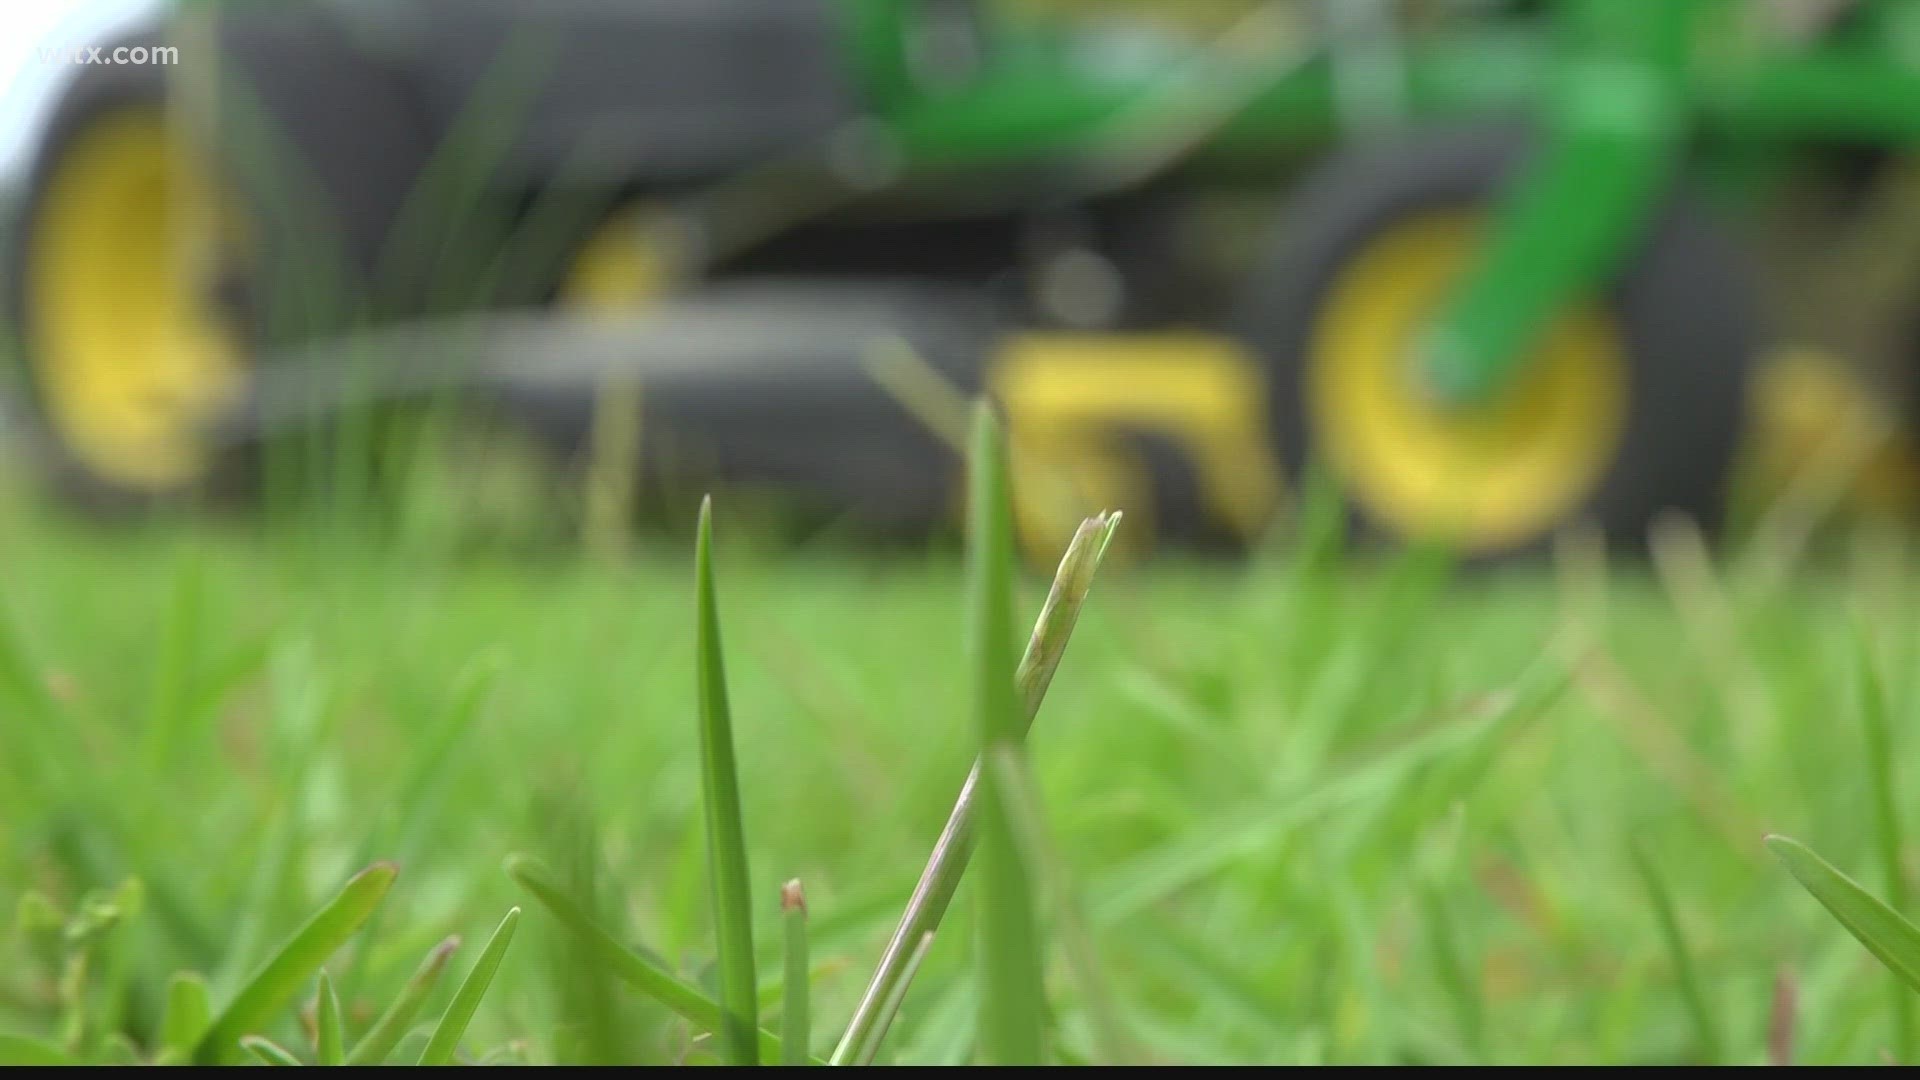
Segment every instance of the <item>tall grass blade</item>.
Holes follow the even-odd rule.
[[[980,857],[979,963],[982,977],[980,1042],[989,1065],[1038,1065],[1041,1059],[1043,994],[1042,955],[1029,875],[1013,836],[997,770],[982,771],[979,817]],[[982,758],[1019,745],[1025,726],[1016,710],[1012,648],[1012,534],[1004,442],[990,406],[983,403],[976,412],[970,479],[970,651],[976,731]]]
[[[5,722],[0,724],[0,767],[15,774],[9,779],[0,774],[0,814],[12,803],[22,803],[40,813],[59,807],[84,807],[85,835],[73,837],[105,862],[122,862],[127,873],[142,879],[154,911],[191,964],[204,964],[218,952],[218,938],[185,898],[190,895],[169,862],[153,858],[139,842],[138,815],[128,807],[129,788],[109,786],[96,756],[79,737],[85,728],[96,726],[86,714],[55,698],[39,664],[7,609],[0,607],[0,705],[5,711]]]
[[[194,1059],[197,1064],[216,1064],[233,1059],[241,1037],[266,1023],[294,997],[300,988],[363,923],[379,904],[397,875],[397,867],[390,863],[378,863],[360,872],[324,907],[299,929],[252,977],[207,1030],[195,1050]]]
[[[265,728],[273,796],[266,833],[253,860],[253,875],[238,916],[230,925],[225,955],[213,981],[223,996],[241,986],[264,957],[270,957],[277,914],[298,885],[296,867],[312,839],[310,813],[321,770],[315,767],[325,755],[334,685],[315,657],[312,640],[303,635],[286,638],[272,650],[269,676],[270,723]],[[357,858],[352,865],[367,865]]]
[[[433,949],[388,1008],[349,1053],[346,1063],[350,1065],[381,1065],[404,1035],[443,974],[452,955],[460,945],[459,936],[450,936]]]
[[[1332,1032],[1337,1060],[1359,1064],[1389,1063],[1397,1050],[1405,1045],[1408,1018],[1388,995],[1375,949],[1375,920],[1356,891],[1349,871],[1328,873],[1318,882],[1317,897],[1323,904],[1323,930],[1343,971],[1341,981],[1347,985]],[[1325,844],[1325,832],[1313,832],[1304,841],[1313,865],[1336,867],[1342,865]],[[1455,1061],[1465,1057],[1464,1053],[1454,1052],[1446,1055]]]
[[[263,1065],[299,1067],[302,1063],[292,1053],[266,1037],[255,1035],[249,1035],[242,1038],[239,1043],[240,1047]]]
[[[1259,797],[1249,805],[1219,813],[1113,871],[1091,890],[1094,923],[1108,926],[1139,913],[1242,858],[1270,848],[1304,825],[1334,810],[1392,795],[1415,772],[1436,762],[1480,748],[1500,750],[1502,737],[1558,700],[1568,685],[1567,671],[1557,657],[1548,656],[1492,710],[1434,727],[1306,790]]]
[[[1798,1011],[1798,980],[1790,970],[1783,968],[1776,973],[1769,1006],[1766,1041],[1769,1065],[1779,1067],[1791,1066],[1794,1062]]]
[[[1428,881],[1421,884],[1416,894],[1425,927],[1428,945],[1438,979],[1454,1007],[1455,1019],[1462,1041],[1484,1064],[1489,1057],[1482,997],[1463,955],[1446,895],[1438,884]]]
[[[1121,941],[1133,960],[1158,978],[1171,983],[1229,1023],[1245,1029],[1268,1045],[1279,1046],[1298,1035],[1299,1016],[1289,1014],[1289,1008],[1245,969],[1247,957],[1235,955],[1231,945],[1218,944],[1190,930],[1171,928],[1162,933],[1125,935]],[[1216,1046],[1194,1060],[1210,1060],[1221,1052]],[[1160,1046],[1168,1045],[1162,1030],[1153,1041]],[[1172,1042],[1191,1042],[1193,1035],[1181,1035]],[[1291,1012],[1302,1013],[1301,1003],[1293,1004]]]
[[[811,1035],[809,992],[809,953],[807,931],[807,908],[801,882],[797,878],[784,885],[781,895],[785,940],[784,1001],[782,1019],[782,1044],[781,1065],[802,1066],[808,1064],[808,1047]]]
[[[0,1066],[70,1066],[80,1064],[64,1051],[53,1045],[19,1035],[0,1033]]]
[[[1902,862],[1903,836],[1894,781],[1894,745],[1889,722],[1886,690],[1875,662],[1872,641],[1857,625],[1853,651],[1856,658],[1858,705],[1863,718],[1866,755],[1875,822],[1875,832],[1887,906],[1898,914],[1907,910],[1908,892]],[[1896,979],[1891,986],[1894,1034],[1893,1054],[1897,1062],[1908,1063],[1914,1059],[1914,997]]]
[[[873,1037],[868,1041],[860,1058],[854,1063],[863,1066],[873,1065],[889,1031],[900,1011],[913,979],[931,948],[936,935],[930,931],[924,934],[909,957],[905,970],[905,977],[898,981],[889,997],[879,1011]]]
[[[406,777],[389,804],[394,808],[392,849],[403,859],[414,853],[420,845],[450,759],[465,740],[493,693],[501,665],[490,655],[462,670],[447,706],[409,766]]]
[[[753,947],[750,884],[712,567],[712,506],[710,497],[701,502],[696,550],[697,656],[702,774],[712,899],[720,973],[720,995],[726,1010],[719,1033],[722,1053],[732,1065],[758,1064],[754,1032],[758,1026],[757,980]]]
[[[211,1016],[210,992],[205,978],[194,972],[178,972],[169,982],[166,1008],[161,1027],[161,1053],[167,1062],[176,1063],[188,1060],[195,1046],[210,1024]]]
[[[331,980],[324,967],[319,974],[316,1001],[316,1016],[315,1039],[316,1063],[323,1066],[338,1066],[344,1064],[345,1056],[340,1005]]]
[[[459,1042],[487,991],[512,939],[522,910],[516,906],[508,911],[446,1009],[417,1063],[423,1066],[445,1065],[451,1062]]]
[[[1631,849],[1631,856],[1653,909],[1675,970],[1684,1002],[1695,1029],[1696,1041],[1703,1065],[1719,1064],[1723,1059],[1724,1046],[1708,995],[1693,963],[1693,951],[1689,946],[1674,909],[1670,894],[1656,865],[1640,845],[1634,844]]]
[[[548,936],[549,952],[542,966],[555,992],[555,1019],[562,1025],[555,1049],[568,1060],[598,1065],[613,1065],[633,1060],[640,1054],[641,1026],[619,995],[614,973],[595,959],[589,946],[577,936],[563,933]],[[599,828],[593,813],[576,795],[549,789],[536,798],[534,815],[545,835],[544,844],[556,859],[558,887],[577,902],[589,920],[608,921],[619,908],[602,881],[599,851]]]
[[[629,985],[685,1019],[709,1031],[718,1030],[722,1007],[698,988],[623,945],[591,917],[584,906],[554,885],[548,875],[525,856],[515,855],[507,861],[506,872],[587,946],[596,960]],[[760,1056],[767,1060],[780,1060],[782,1043],[779,1037],[763,1029],[759,1033]],[[815,1057],[811,1064],[826,1064]]]
[[[378,852],[404,864],[417,855],[430,836],[429,825],[439,817],[434,812],[442,799],[448,767],[492,693],[500,666],[494,657],[489,656],[463,669],[454,687],[449,702],[421,743],[403,781],[382,804],[392,810],[388,821],[366,832],[357,849],[356,862],[370,862]],[[363,968],[358,954],[340,982],[350,997]],[[367,927],[369,937],[377,936],[382,920],[378,911]]]
[[[1852,935],[1909,987],[1920,991],[1920,930],[1803,844],[1785,836],[1774,835],[1767,837],[1766,844],[1800,882]]]
[[[980,767],[977,760],[964,785],[847,1029],[830,1057],[834,1064],[846,1064],[859,1058],[866,1041],[873,1036],[883,1004],[906,975],[909,961],[923,936],[938,927],[965,871],[971,850]],[[1014,679],[1026,724],[1031,725],[1058,666],[1091,587],[1101,556],[1120,525],[1121,514],[1116,511],[1083,521],[1065,552]]]
[[[200,631],[202,576],[196,555],[190,551],[179,558],[172,574],[173,586],[164,621],[160,628],[150,690],[150,701],[142,757],[146,767],[157,775],[170,761],[180,741],[180,729],[187,722],[191,678]]]
[[[381,852],[404,866],[426,843],[445,784],[447,764],[485,710],[500,672],[498,660],[490,655],[470,664],[455,681],[445,708],[421,741],[402,783],[381,804],[389,808],[384,820],[366,832],[355,852],[355,860],[365,864]],[[361,971],[361,955],[356,955],[341,983],[350,996]],[[381,930],[378,910],[367,925],[367,937]]]
[[[1017,747],[998,747],[990,751],[985,764],[995,780],[1023,861],[1052,903],[1068,964],[1084,998],[1095,1047],[1102,1065],[1141,1064],[1142,1056],[1125,1029],[1099,961],[1073,886],[1051,840],[1038,787],[1023,751]]]

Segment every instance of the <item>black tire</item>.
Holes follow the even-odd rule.
[[[249,246],[243,266],[229,267],[210,300],[218,304],[249,367],[277,347],[299,344],[358,323],[416,314],[428,293],[451,291],[387,259],[391,231],[430,149],[394,79],[312,15],[222,19],[219,50],[226,64],[220,124],[207,144],[194,147],[248,226]],[[79,67],[41,132],[4,254],[8,315],[23,361],[23,398],[40,431],[36,456],[56,492],[87,510],[129,511],[204,495],[247,498],[258,485],[258,432],[217,430],[206,436],[219,446],[211,467],[193,484],[163,491],[130,489],[80,462],[52,422],[34,372],[42,350],[29,271],[51,186],[75,144],[100,124],[131,113],[165,117],[175,104],[168,65],[95,64]],[[150,27],[107,45],[156,48],[171,42],[166,27]],[[103,310],[116,300],[102,295]]]
[[[165,112],[168,91],[164,68],[155,65],[89,65],[80,67],[43,128],[5,244],[6,322],[14,338],[25,415],[34,436],[28,451],[40,474],[55,492],[76,506],[101,512],[140,509],[153,500],[150,494],[132,491],[101,476],[78,460],[49,418],[41,379],[35,373],[41,332],[34,314],[31,267],[35,255],[38,226],[43,217],[54,177],[73,144],[97,124],[120,115]],[[110,55],[117,46],[153,48],[165,42],[159,30],[146,30],[111,43],[102,51]],[[216,462],[212,473],[223,478],[232,472],[226,460]],[[103,297],[103,304],[111,305],[115,298]]]
[[[1535,535],[1478,554],[1495,559],[1541,553],[1558,529],[1581,521],[1597,526],[1611,542],[1630,549],[1644,546],[1648,524],[1666,512],[1689,515],[1710,531],[1722,523],[1733,459],[1742,434],[1746,388],[1761,336],[1757,304],[1737,251],[1696,205],[1677,193],[1660,204],[1622,262],[1604,301],[1624,347],[1627,378],[1625,413],[1613,452],[1574,510]],[[1424,211],[1481,207],[1496,196],[1525,153],[1526,139],[1508,132],[1477,130],[1422,134],[1341,152],[1302,183],[1268,259],[1250,280],[1237,326],[1247,345],[1269,361],[1276,435],[1287,471],[1298,481],[1324,455],[1304,384],[1315,325],[1339,272],[1384,229]],[[1349,497],[1350,520],[1359,536],[1403,541],[1360,501]]]
[[[447,229],[430,235],[434,246],[398,236],[433,150],[433,133],[410,89],[406,76],[324,9],[270,5],[259,11],[223,10],[218,25],[221,62],[213,153],[256,227],[250,319],[263,347],[298,343],[356,324],[421,315],[434,297],[459,292],[443,279],[451,267],[468,271],[485,259],[456,246]]]

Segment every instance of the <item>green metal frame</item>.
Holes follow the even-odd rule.
[[[1491,214],[1484,248],[1422,334],[1408,367],[1441,401],[1468,406],[1498,393],[1522,367],[1535,337],[1571,299],[1603,286],[1642,229],[1651,204],[1669,184],[1696,132],[1713,132],[1722,175],[1763,176],[1766,163],[1817,137],[1906,146],[1920,143],[1920,0],[1856,0],[1845,27],[1793,42],[1747,32],[1761,12],[1759,0],[1558,0],[1549,17],[1488,18],[1394,41],[1387,77],[1403,79],[1381,98],[1404,104],[1403,124],[1521,115],[1534,124],[1534,151]],[[1282,156],[1335,139],[1350,129],[1339,89],[1342,56],[1327,42],[1246,48],[1171,39],[1118,60],[1072,21],[1020,15],[1016,0],[976,0],[991,44],[983,68],[956,86],[921,86],[911,64],[910,33],[928,0],[830,0],[841,14],[848,66],[905,171],[1077,165],[1048,175],[1087,176],[1133,152],[1185,166]],[[216,0],[175,0],[196,8]]]
[[[1649,204],[1666,181],[1676,148],[1692,120],[1686,89],[1688,49],[1703,9],[1717,0],[1582,0],[1571,9],[1573,48],[1548,91],[1539,127],[1544,137],[1497,210],[1477,262],[1424,333],[1418,359],[1424,383],[1444,404],[1470,404],[1492,397],[1515,376],[1533,339],[1569,301],[1605,278],[1640,227]]]
[[[1427,328],[1408,367],[1441,402],[1467,407],[1498,394],[1522,368],[1536,335],[1574,298],[1602,287],[1644,227],[1651,206],[1669,185],[1693,134],[1710,131],[1725,174],[1756,175],[1752,162],[1772,160],[1807,140],[1839,137],[1890,145],[1920,145],[1920,73],[1905,58],[1920,54],[1920,1],[1858,0],[1845,29],[1790,42],[1751,32],[1762,12],[1753,0],[1561,0],[1550,20],[1513,23],[1495,21],[1398,43],[1407,123],[1513,114],[1529,117],[1537,136],[1533,152],[1492,212],[1484,249]],[[1340,135],[1342,124],[1331,55],[1167,56],[1129,72],[1096,71],[1077,62],[1071,27],[1005,17],[994,24],[995,60],[969,85],[932,95],[914,89],[902,44],[916,0],[843,0],[857,63],[909,164],[923,166],[1012,164],[1091,153],[1152,139],[1198,95],[1229,86],[1255,90],[1188,152],[1197,160],[1311,145]]]
[[[1803,42],[1763,44],[1741,34],[1757,10],[1739,0],[1571,0],[1562,8],[1573,31],[1570,55],[1545,97],[1541,145],[1498,210],[1484,251],[1424,333],[1417,369],[1439,401],[1467,406],[1497,394],[1519,371],[1536,334],[1575,296],[1596,289],[1611,276],[1622,253],[1644,226],[1649,205],[1667,183],[1688,135],[1697,130],[1730,137],[1732,147],[1768,146],[1778,153],[1811,139],[1846,139],[1897,147],[1920,144],[1920,75],[1905,58],[1920,53],[1920,4],[1895,0],[1861,0],[1845,32],[1824,31]]]

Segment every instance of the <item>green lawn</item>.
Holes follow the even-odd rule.
[[[1767,1059],[1777,984],[1792,988],[1796,1060],[1875,1063],[1897,1048],[1891,976],[1813,902],[1760,843],[1773,830],[1802,839],[1883,895],[1885,888],[1858,674],[1864,648],[1888,677],[1896,767],[1920,712],[1915,565],[1899,550],[1850,546],[1778,584],[1758,558],[1708,568],[1682,538],[1664,547],[1664,574],[1643,565],[1466,573],[1428,555],[1345,562],[1284,545],[1250,563],[1106,569],[1039,717],[1031,743],[1052,826],[1130,1034],[1160,1061],[1654,1062]],[[713,980],[696,728],[691,544],[655,541],[627,568],[561,559],[442,559],[347,542],[292,544],[208,526],[101,531],[12,509],[0,522],[0,823],[0,900],[10,912],[31,892],[70,912],[86,893],[140,880],[140,910],[99,938],[76,974],[67,945],[11,929],[0,951],[0,1027],[104,1060],[149,1051],[171,974],[205,972],[217,1005],[359,867],[389,857],[402,871],[376,920],[328,965],[355,1039],[442,937],[465,939],[422,1017],[435,1018],[509,906],[526,907],[518,935],[461,1051],[539,1061],[677,1061],[692,1033],[595,967],[501,869],[507,855],[527,851],[599,899],[606,921],[696,982]],[[781,551],[744,546],[722,506],[717,564],[764,982],[780,974],[780,882],[803,878],[812,917],[814,1052],[832,1047],[939,829],[972,756],[963,571],[957,549],[869,556],[823,547]],[[972,1047],[972,911],[965,887],[888,1043],[896,1061],[960,1061]],[[1048,978],[1066,1058],[1088,1053],[1086,1015],[1056,951]],[[1632,846],[1672,897],[1681,946],[1663,933]],[[1675,964],[1683,953],[1697,970],[1706,1023],[1688,1009]],[[291,1009],[266,1034],[310,1056]],[[1031,622],[1044,582],[1026,579],[1018,619]],[[432,1026],[425,1020],[396,1056],[412,1061]]]

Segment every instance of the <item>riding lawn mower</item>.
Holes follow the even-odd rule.
[[[261,486],[274,442],[339,421],[455,399],[506,417],[558,455],[636,488],[678,483],[757,486],[882,527],[924,528],[957,515],[963,402],[988,394],[1007,417],[1022,537],[1045,552],[1091,507],[1122,507],[1154,541],[1249,544],[1273,526],[1311,474],[1330,477],[1360,532],[1392,541],[1434,537],[1490,559],[1533,552],[1574,522],[1633,545],[1667,512],[1719,525],[1743,461],[1795,466],[1836,434],[1866,440],[1856,485],[1868,498],[1905,504],[1915,481],[1902,427],[1920,404],[1920,201],[1902,155],[1920,131],[1920,4],[1880,0],[1315,0],[1158,5],[1206,18],[1157,20],[1146,5],[1035,0],[182,0],[127,40],[175,63],[79,65],[43,134],[9,242],[7,285],[29,433],[55,486],[90,505],[136,507]]]

